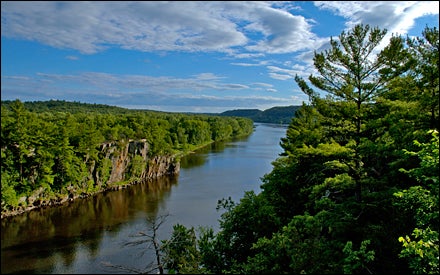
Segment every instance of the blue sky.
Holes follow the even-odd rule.
[[[392,34],[420,36],[425,26],[439,27],[439,1],[294,1],[288,2],[206,1],[170,2],[148,1],[73,2],[1,1],[1,100],[41,101],[50,99],[102,104],[130,108],[177,112],[220,112],[236,109],[258,109],[263,110],[276,106],[300,105],[307,100],[294,81],[295,74],[305,77],[315,73],[312,61],[314,51],[321,51],[328,48],[330,37],[336,38],[342,31],[351,29],[355,24],[361,23],[389,30],[385,42]]]

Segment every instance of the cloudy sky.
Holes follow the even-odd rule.
[[[300,91],[293,78],[296,74],[305,77],[314,72],[312,61],[313,52],[328,48],[329,39],[359,23],[367,24],[388,30],[388,35],[420,36],[425,26],[439,27],[439,1],[295,1],[291,2],[201,1],[176,2],[143,1],[79,2],[1,1],[1,100],[39,101],[52,99],[113,105],[130,108],[180,112],[222,112],[227,110],[256,108],[262,110],[275,106],[299,105],[308,98]]]

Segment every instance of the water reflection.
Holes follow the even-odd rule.
[[[160,179],[150,180],[122,190],[102,193],[90,198],[77,200],[69,204],[53,208],[38,209],[21,215],[2,219],[1,240],[2,238],[1,273],[7,273],[22,272],[33,273],[37,270],[44,273],[52,273],[52,267],[47,258],[56,258],[62,261],[67,268],[72,265],[76,257],[76,248],[80,243],[91,257],[98,255],[104,233],[115,235],[120,231],[122,225],[135,217],[139,212],[153,218],[157,215],[160,205],[168,196],[172,185],[177,184],[177,177],[166,177]]]
[[[204,165],[206,162],[208,155],[214,153],[219,153],[223,152],[226,148],[233,147],[235,142],[246,142],[249,138],[249,136],[243,137],[232,139],[227,142],[215,142],[197,150],[195,152],[181,158],[181,168],[191,168]]]
[[[103,266],[103,261],[139,270],[145,270],[146,265],[155,259],[152,250],[147,250],[146,245],[135,247],[123,246],[128,242],[133,241],[132,236],[147,229],[149,225],[147,218],[154,218],[167,213],[172,214],[158,233],[160,239],[169,238],[173,225],[177,223],[187,226],[212,226],[217,231],[219,214],[216,208],[217,200],[231,196],[236,202],[243,196],[244,191],[253,190],[258,191],[261,183],[260,177],[271,170],[271,164],[281,150],[279,145],[280,137],[284,137],[286,129],[277,125],[256,124],[255,132],[251,136],[226,142],[214,143],[197,151],[181,160],[181,171],[179,177],[163,178],[132,186],[126,189],[99,194],[95,197],[79,200],[59,207],[35,210],[21,215],[2,219],[1,241],[1,273],[52,273],[56,274],[127,273],[127,270],[117,270]]]

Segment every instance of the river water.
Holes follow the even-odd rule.
[[[222,214],[216,210],[218,200],[230,197],[237,203],[246,191],[260,192],[261,178],[272,170],[272,163],[283,150],[279,145],[280,138],[285,136],[286,127],[279,125],[255,123],[255,131],[248,137],[225,142],[214,143],[181,159],[181,170],[178,176],[163,178],[132,186],[122,190],[103,193],[93,197],[79,200],[59,207],[34,210],[18,216],[2,219],[1,238],[1,273],[66,274],[94,274],[135,273],[147,270],[154,259],[154,252],[145,238],[140,238],[138,233],[151,234],[151,221],[163,217],[163,222],[157,232],[157,239],[161,240],[170,238],[173,225],[180,224],[190,227],[211,227],[216,231],[220,230],[218,220]]]

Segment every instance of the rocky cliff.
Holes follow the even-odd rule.
[[[20,198],[20,206],[12,211],[2,212],[1,217],[11,216],[42,207],[59,205],[75,199],[88,197],[97,193],[110,190],[116,190],[128,187],[129,185],[168,175],[177,175],[180,171],[180,163],[175,157],[170,155],[162,156],[149,156],[149,145],[146,140],[128,140],[130,141],[111,142],[103,143],[100,147],[100,153],[97,159],[91,160],[86,156],[85,161],[88,173],[87,179],[81,184],[68,186],[67,194],[59,194],[49,197],[42,187],[33,192],[30,196]]]
[[[141,180],[139,181],[160,177],[166,175],[178,174],[180,170],[180,163],[172,156],[158,156],[150,157],[148,156],[149,146],[145,139],[137,141],[131,140],[125,143],[123,142],[118,143],[114,142],[106,143],[101,146],[102,158],[111,160],[111,164],[110,175],[108,181],[102,183],[102,175],[98,174],[101,172],[108,172],[97,169],[97,165],[92,165],[91,170],[91,174],[98,185],[111,185],[115,183],[132,179]],[[132,162],[136,159],[136,163]]]

